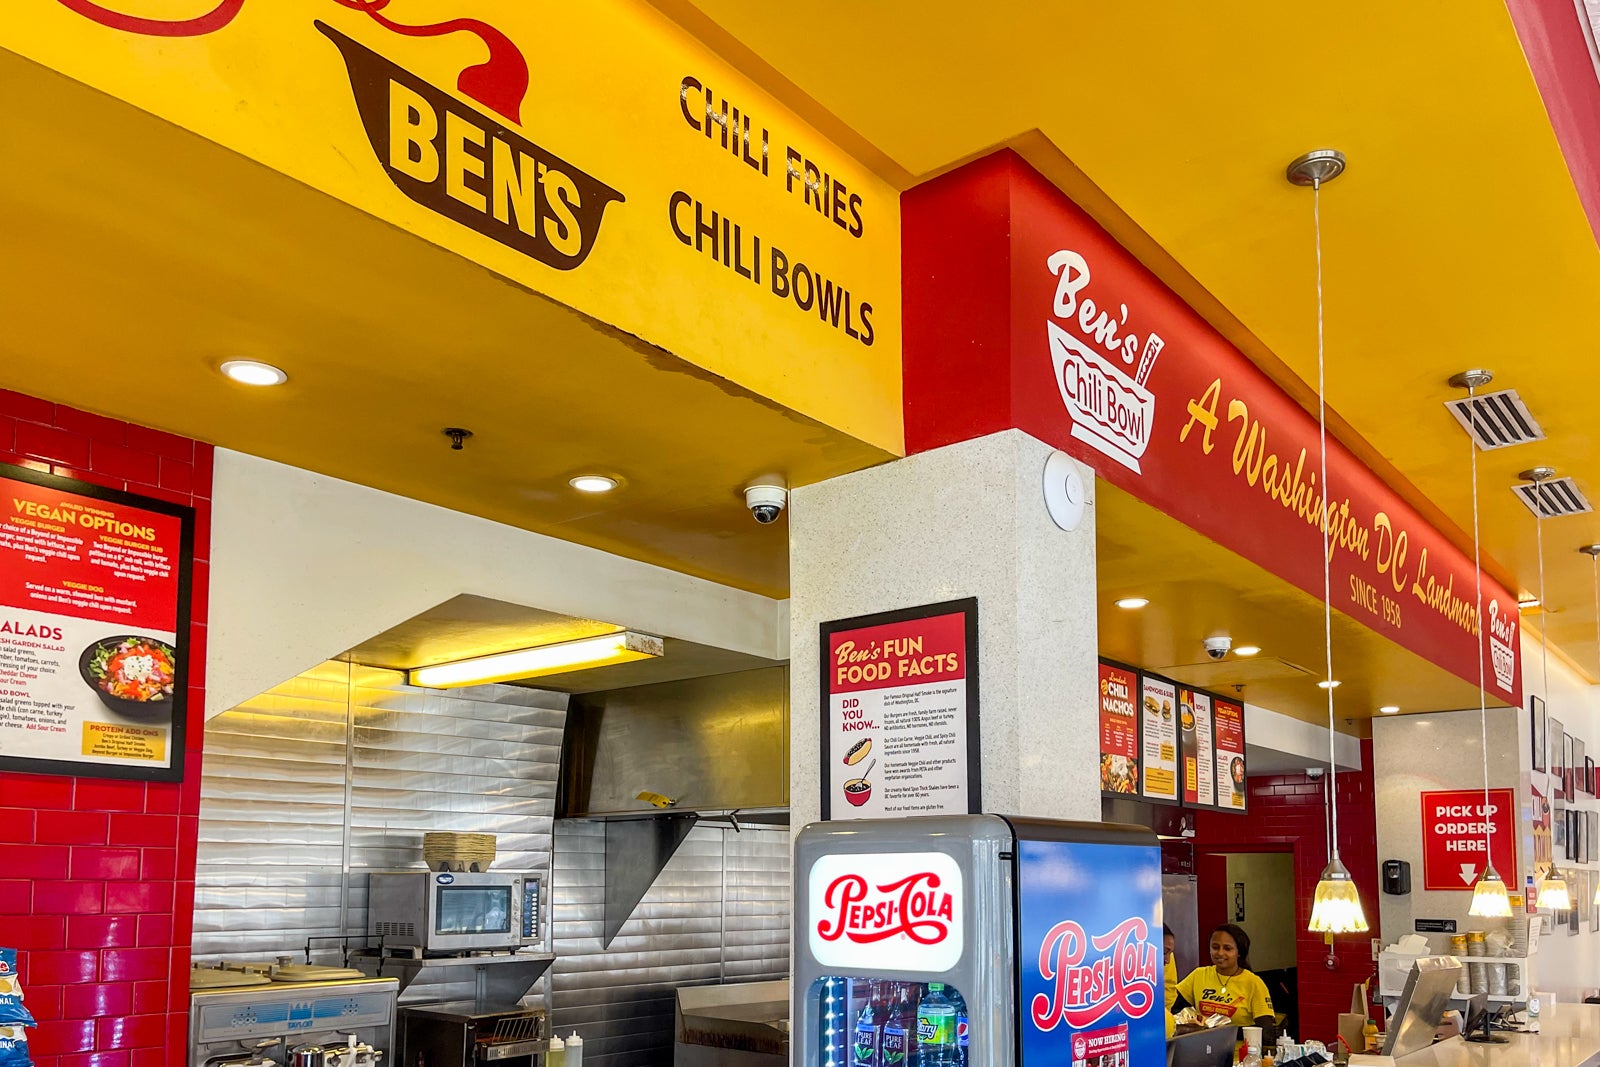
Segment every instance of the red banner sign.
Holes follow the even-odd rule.
[[[1484,871],[1485,839],[1489,842],[1491,863],[1513,891],[1518,881],[1515,851],[1515,801],[1512,789],[1495,789],[1488,792],[1487,820],[1484,790],[1428,791],[1421,793],[1424,889],[1470,891]]]
[[[1320,473],[1317,421],[1065,196],[1010,152],[979,161],[907,194],[904,211],[906,277],[930,279],[907,287],[907,443],[915,451],[1014,426],[1074,455],[1107,480],[1320,599],[1323,592],[1322,531],[1327,528],[1335,608],[1473,684],[1483,675],[1489,693],[1520,707],[1519,620],[1515,598],[1492,579],[1483,580],[1483,638],[1480,646],[1473,562],[1342,445],[1329,439],[1326,486]],[[1010,368],[995,366],[998,351],[1010,352]],[[1418,410],[1445,421],[1445,411]]]

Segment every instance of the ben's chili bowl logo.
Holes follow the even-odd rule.
[[[825,966],[865,966],[875,968],[920,968],[927,971],[946,971],[959,962],[963,946],[963,883],[960,867],[951,856],[941,853],[883,853],[822,856],[812,867],[809,879],[809,939],[813,956]]]
[[[387,31],[408,38],[436,38],[465,33],[477,38],[488,58],[458,71],[456,92],[484,108],[473,107],[397,65],[319,19],[313,25],[338,48],[347,69],[358,113],[372,148],[393,185],[412,201],[555,269],[570,270],[582,264],[594,246],[606,206],[625,199],[621,193],[507,126],[522,126],[521,108],[530,87],[530,69],[523,51],[503,30],[481,19],[459,16],[422,24],[401,21],[385,13],[392,0],[330,0],[338,7],[359,12]],[[128,13],[96,0],[57,0],[71,11],[118,32],[173,39],[203,37],[227,31],[247,0],[217,0],[211,10],[176,19]]]
[[[1134,471],[1142,474],[1139,462],[1152,438],[1155,398],[1145,385],[1166,342],[1155,332],[1144,334],[1129,329],[1129,309],[1127,303],[1102,303],[1087,293],[1092,277],[1088,262],[1079,252],[1063,249],[1051,254],[1046,263],[1057,279],[1052,318],[1046,322],[1055,377],[1070,419],[1073,436]]]
[[[1041,943],[1037,959],[1038,972],[1048,990],[1035,995],[1029,1008],[1032,1021],[1039,1030],[1049,1032],[1063,1022],[1076,1030],[1092,1026],[1114,1010],[1120,1010],[1130,1018],[1142,1018],[1152,1009],[1157,993],[1161,962],[1159,948],[1148,940],[1148,924],[1141,917],[1128,918],[1104,934],[1088,935],[1076,921],[1062,921],[1051,928]]]
[[[1490,599],[1487,610],[1489,617],[1489,647],[1492,667],[1497,683],[1508,692],[1512,689],[1515,674],[1518,620],[1515,611],[1502,614],[1498,599]]]

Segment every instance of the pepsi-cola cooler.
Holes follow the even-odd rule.
[[[797,839],[794,865],[796,922],[791,1041],[798,1067],[1157,1067],[1165,1063],[1160,854],[1156,836],[1138,827],[979,815],[816,823],[803,828]]]

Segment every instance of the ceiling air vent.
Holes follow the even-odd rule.
[[[1515,390],[1503,390],[1449,401],[1445,404],[1464,429],[1468,431],[1482,450],[1491,450],[1544,439],[1545,434]]]
[[[1538,489],[1532,482],[1514,485],[1511,489],[1536,516],[1540,515],[1542,506],[1542,518],[1552,518],[1589,512],[1594,508],[1571,477],[1543,481]]]

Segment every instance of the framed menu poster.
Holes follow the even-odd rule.
[[[1137,671],[1102,659],[1099,663],[1098,686],[1100,776],[1101,795],[1112,797],[1135,797],[1139,794],[1140,775],[1138,714],[1139,680]]]
[[[194,516],[191,508],[0,463],[0,770],[168,781],[180,780],[183,772]]]
[[[1149,801],[1175,803],[1180,799],[1177,689],[1173,682],[1143,673],[1140,677],[1140,718],[1142,762],[1141,775],[1142,796]]]
[[[1246,773],[1244,729],[1244,709],[1241,703],[1214,696],[1212,703],[1214,718],[1214,740],[1216,755],[1216,806],[1223,810],[1244,812],[1246,808],[1247,780]]]
[[[1217,802],[1216,776],[1217,768],[1217,750],[1212,734],[1211,695],[1196,689],[1178,689],[1178,718],[1183,734],[1183,802],[1189,806],[1214,807]]]
[[[980,785],[978,650],[978,609],[975,597],[820,624],[822,819],[977,813],[981,810]]]

